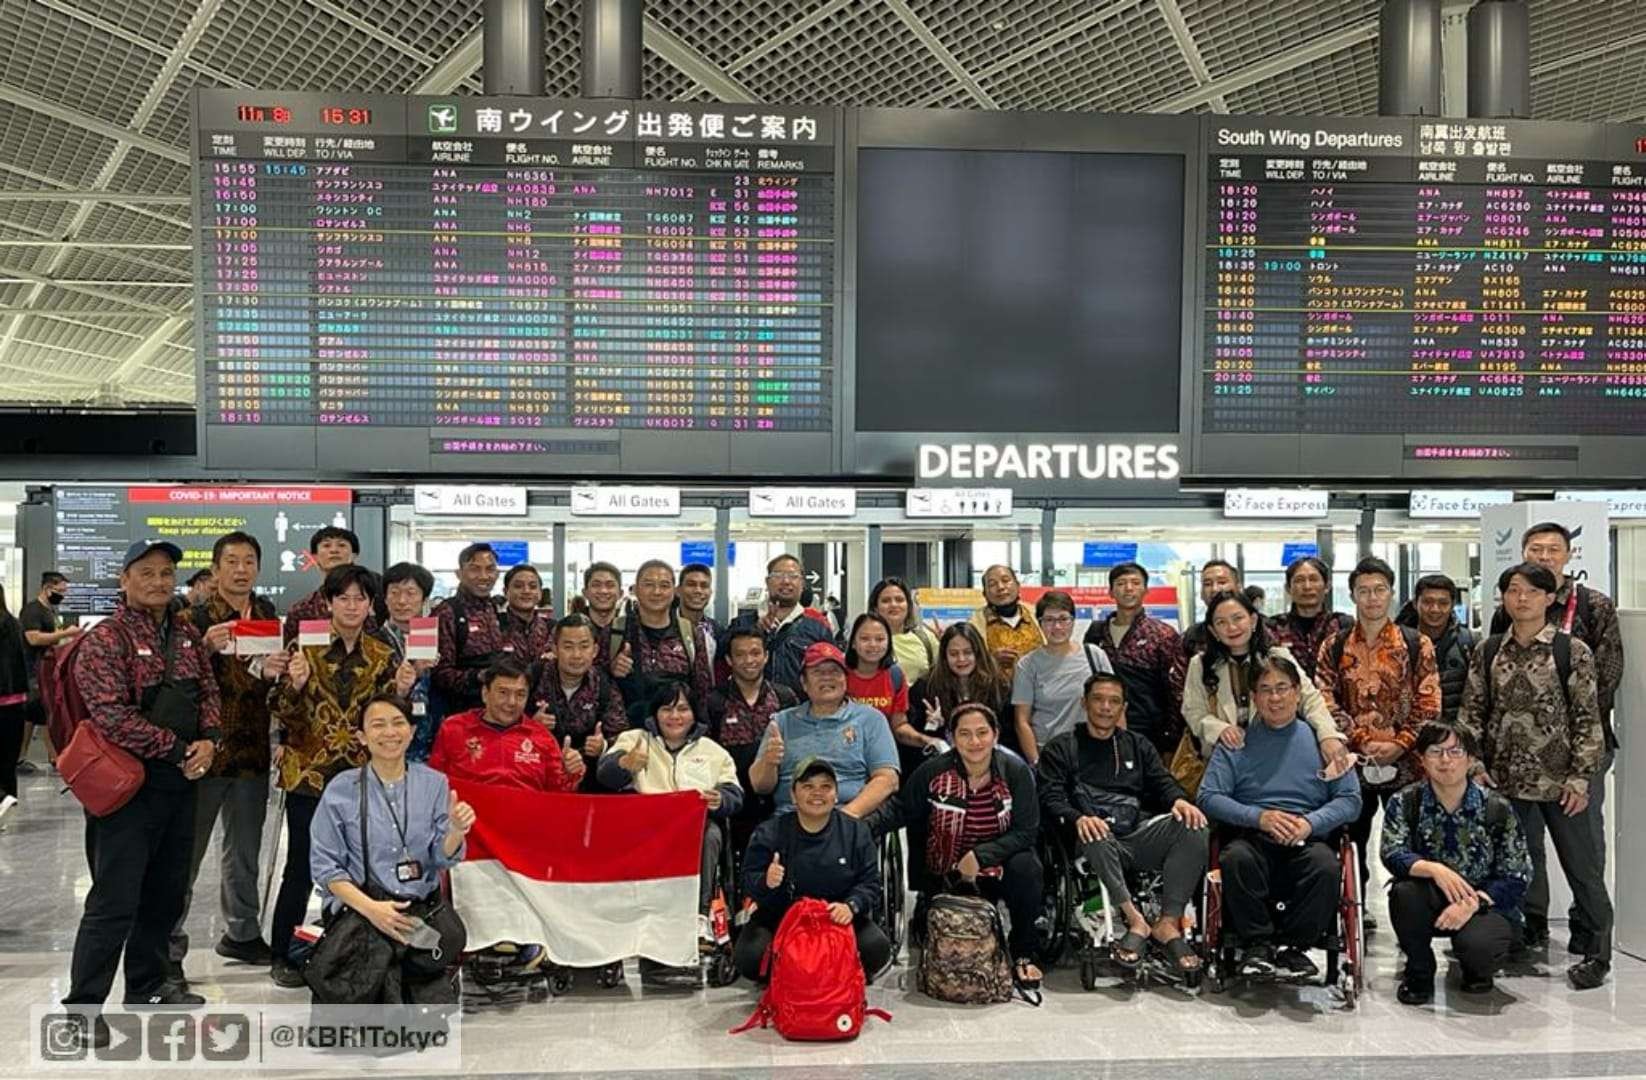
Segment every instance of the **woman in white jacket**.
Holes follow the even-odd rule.
[[[1297,660],[1285,647],[1271,643],[1261,616],[1244,592],[1222,592],[1210,600],[1206,621],[1211,630],[1207,651],[1191,659],[1184,683],[1183,713],[1189,731],[1198,739],[1202,755],[1208,759],[1218,742],[1233,749],[1244,745],[1244,727],[1256,711],[1251,692],[1256,680],[1251,673],[1256,660],[1264,656],[1285,658],[1296,664]],[[1348,758],[1347,745],[1317,689],[1307,680],[1303,681],[1300,715],[1316,731],[1324,758],[1346,768]]]
[[[680,681],[667,681],[653,694],[645,726],[622,732],[603,755],[596,777],[604,787],[647,795],[697,790],[707,805],[709,818],[705,825],[700,867],[699,937],[710,949],[715,942],[708,918],[725,837],[721,824],[741,809],[743,794],[731,753],[706,736],[707,724],[697,715],[688,685]]]

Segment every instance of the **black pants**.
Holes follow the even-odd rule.
[[[1434,921],[1450,904],[1438,885],[1429,880],[1405,879],[1394,883],[1389,894],[1390,919],[1401,948],[1406,956],[1406,974],[1408,978],[1433,981],[1437,965],[1430,943],[1437,937],[1451,937],[1454,951],[1466,979],[1473,981],[1491,978],[1507,956],[1513,933],[1511,925],[1504,916],[1494,911],[1476,914],[1458,931],[1443,931],[1435,928]]]
[[[195,819],[195,790],[175,765],[148,764],[146,780],[126,806],[103,818],[87,816],[86,843],[93,878],[73,948],[70,989],[64,1005],[103,1005],[124,952],[126,1000],[140,1000],[158,992],[166,978],[168,934],[184,908]]]
[[[1002,866],[1002,876],[980,876],[977,880],[978,893],[990,902],[1003,900],[1010,915],[1009,949],[1014,959],[1039,963],[1042,949],[1041,933],[1037,921],[1042,915],[1044,872],[1038,858],[1032,850],[1015,853]]]
[[[1244,945],[1277,943],[1312,948],[1334,932],[1342,879],[1338,854],[1332,845],[1313,838],[1300,847],[1277,844],[1260,834],[1249,834],[1233,840],[1223,848],[1220,857],[1223,885],[1223,911],[1235,942]]]
[[[1606,780],[1614,762],[1615,750],[1609,748],[1598,771],[1589,778],[1589,788],[1590,800],[1584,812],[1578,816],[1587,823],[1594,848],[1596,864],[1604,870],[1606,863],[1607,842],[1605,818]],[[1586,925],[1583,912],[1574,899],[1568,910],[1570,933],[1581,942],[1593,936],[1591,929]]]
[[[15,797],[18,793],[16,768],[21,751],[24,729],[25,706],[8,706],[0,709],[0,798],[9,795]]]
[[[285,818],[287,834],[287,852],[280,885],[273,910],[270,945],[276,961],[288,958],[293,931],[305,918],[313,888],[310,866],[310,827],[319,802],[319,797],[288,792],[285,797]]]
[[[734,963],[740,973],[752,982],[763,983],[767,980],[760,972],[761,963],[775,935],[775,927],[761,921],[758,916],[746,925],[738,936],[734,948]],[[891,944],[884,932],[866,916],[857,916],[852,925],[859,955],[867,977],[871,979],[891,960]]]
[[[1364,899],[1369,878],[1368,850],[1373,831],[1374,820],[1381,806],[1386,807],[1400,789],[1396,788],[1376,789],[1362,786],[1361,790],[1362,798],[1362,808],[1359,818],[1348,826],[1348,834],[1356,845],[1358,858],[1362,898]]]
[[[1549,901],[1549,885],[1545,832],[1552,843],[1573,896],[1574,904],[1581,916],[1580,928],[1589,935],[1587,956],[1610,962],[1612,949],[1613,907],[1605,885],[1604,864],[1597,861],[1593,834],[1585,815],[1567,816],[1557,801],[1511,800],[1531,854],[1533,866],[1533,880],[1527,895],[1525,910],[1528,923],[1547,925]]]

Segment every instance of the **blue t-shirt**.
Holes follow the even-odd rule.
[[[874,708],[847,700],[829,717],[814,717],[809,702],[780,712],[773,716],[784,741],[784,756],[780,766],[777,786],[772,795],[778,812],[793,810],[792,781],[796,767],[808,757],[816,756],[831,763],[837,774],[839,804],[843,805],[857,797],[873,772],[882,769],[898,770],[899,755],[886,717]],[[769,730],[762,735],[760,747],[762,753],[769,738]]]

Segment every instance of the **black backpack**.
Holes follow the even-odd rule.
[[[1419,824],[1421,808],[1421,796],[1426,783],[1420,782],[1405,789],[1401,794],[1403,818],[1407,827],[1408,843],[1415,837]],[[1513,807],[1507,798],[1493,791],[1486,791],[1486,820],[1489,825],[1500,826],[1507,824]]]
[[[1415,629],[1397,624],[1408,652],[1408,672],[1415,672],[1420,661],[1421,649],[1421,633]],[[1334,672],[1340,672],[1347,639],[1353,630],[1352,622],[1346,629],[1342,627],[1335,633],[1329,651],[1329,658]]]
[[[1554,637],[1553,650],[1559,684],[1568,715],[1572,708],[1569,685],[1571,670],[1571,635],[1557,629]],[[1482,722],[1489,721],[1492,715],[1494,688],[1492,676],[1492,666],[1504,640],[1505,634],[1494,634],[1485,641],[1482,651],[1482,669],[1485,692],[1482,715]]]

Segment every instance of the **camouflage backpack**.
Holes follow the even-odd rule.
[[[976,896],[941,894],[933,897],[928,908],[925,941],[918,974],[918,989],[933,999],[962,1004],[983,1004],[1009,1002],[1014,992],[1012,964],[1000,915],[993,903]]]

